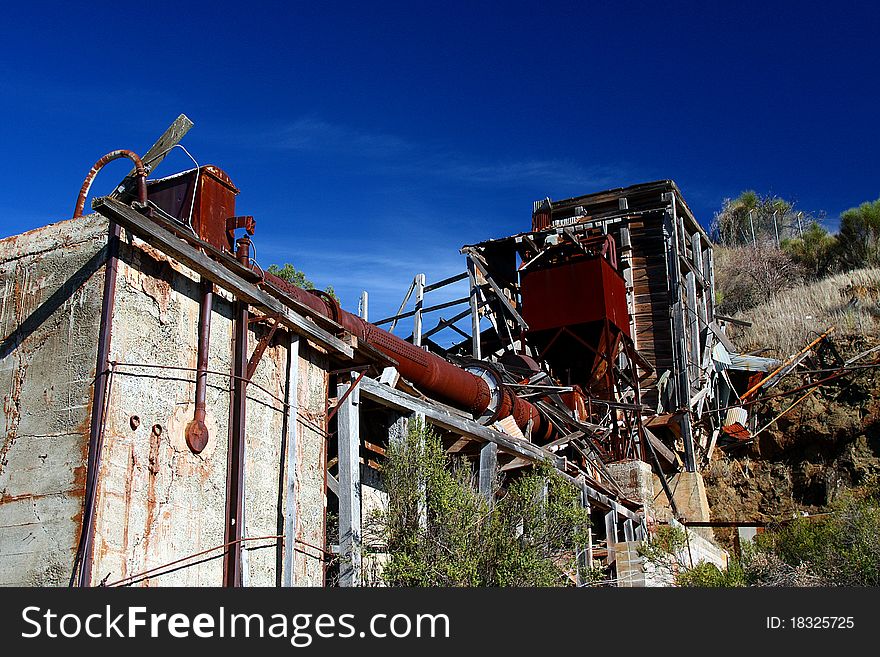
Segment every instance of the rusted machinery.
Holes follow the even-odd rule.
[[[488,358],[447,358],[401,338],[344,310],[326,293],[304,290],[261,270],[262,281],[318,314],[337,322],[361,342],[381,352],[396,363],[399,374],[431,398],[468,412],[487,425],[511,416],[526,438],[543,445],[575,431],[590,437],[587,451],[605,460],[641,456],[639,414],[622,411],[620,353],[627,354],[630,405],[638,405],[638,392],[624,282],[617,270],[616,244],[609,235],[586,234],[572,239],[561,239],[549,253],[522,254],[518,303],[524,319],[517,344]],[[254,218],[235,215],[236,188],[225,172],[209,164],[147,183],[147,195],[140,190],[139,205],[148,213],[186,228],[219,252],[235,255],[246,267],[257,270],[248,260],[249,237],[255,230]],[[195,414],[186,431],[187,441],[194,453],[203,450],[207,440],[204,422],[204,374],[210,330],[210,313],[206,311],[200,317]],[[209,284],[202,289],[203,303],[209,309],[213,290]],[[243,227],[248,234],[236,241],[235,231]]]
[[[428,395],[470,413],[488,423],[511,415],[521,428],[530,430],[531,435],[543,441],[551,439],[554,426],[545,420],[534,405],[514,394],[489,363],[473,362],[463,368],[394,335],[342,309],[332,297],[321,292],[303,290],[269,273],[264,273],[265,280],[317,313],[337,322],[359,340],[385,354],[397,363],[400,374]],[[234,230],[243,227],[252,235],[255,225],[250,217],[235,217],[235,197],[238,191],[224,172],[213,166],[204,166],[148,183],[149,210],[190,227],[201,239],[222,251],[230,253],[235,249]],[[191,449],[197,451],[204,447],[203,422],[199,415],[201,407],[197,399],[196,414],[187,434]],[[202,319],[199,336],[209,334],[210,328]],[[206,350],[200,349],[199,369],[203,366],[201,357]],[[210,299],[206,290],[204,299]]]

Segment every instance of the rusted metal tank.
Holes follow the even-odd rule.
[[[235,198],[240,192],[225,172],[213,165],[206,165],[167,177],[147,182],[149,202],[159,208],[161,212],[182,223],[190,226],[199,237],[222,251],[232,252],[235,248],[227,228],[227,220],[235,217]]]

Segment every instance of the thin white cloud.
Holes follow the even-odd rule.
[[[245,145],[276,150],[344,155],[372,161],[371,173],[383,175],[429,177],[471,184],[508,186],[538,183],[553,186],[575,186],[595,187],[606,185],[620,179],[621,172],[618,166],[597,166],[585,167],[575,162],[554,159],[484,160],[456,151],[417,144],[397,135],[369,131],[333,123],[311,116],[307,116],[247,139]]]
[[[394,135],[361,131],[344,126],[330,123],[314,117],[301,117],[295,121],[257,137],[253,143],[272,149],[298,151],[340,153],[347,153],[374,158],[388,157],[409,151],[412,147],[407,141]]]

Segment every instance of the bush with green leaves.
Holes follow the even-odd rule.
[[[723,571],[710,564],[701,563],[693,568],[682,568],[676,579],[677,585],[697,587],[768,586],[806,587],[811,586],[847,586],[870,587],[880,586],[880,506],[875,498],[855,492],[835,502],[830,515],[820,518],[799,518],[758,535],[753,544],[744,546],[742,560],[731,560],[728,569]]]
[[[275,264],[270,265],[266,271],[296,286],[306,290],[312,290],[316,289],[315,285],[305,274],[290,263],[285,263],[282,268]],[[329,286],[323,291],[338,302],[338,298],[332,286]]]
[[[580,503],[580,492],[550,466],[540,465],[500,487],[500,480],[491,502],[476,489],[472,467],[462,458],[448,458],[438,435],[413,421],[406,439],[389,445],[382,475],[388,498],[388,506],[367,519],[364,537],[368,548],[388,555],[380,577],[390,586],[458,586],[481,587],[523,586],[562,586],[575,584],[577,568],[576,557],[578,548],[586,545],[590,516]],[[600,576],[599,571],[581,572],[581,580]]]
[[[783,241],[781,246],[794,262],[803,268],[814,279],[819,279],[837,270],[840,257],[840,248],[837,237],[831,234],[817,222],[812,222],[807,229],[801,236]]]
[[[875,201],[863,203],[857,207],[849,209],[841,214],[838,238],[840,245],[840,254],[847,266],[851,268],[880,265],[880,199]]]

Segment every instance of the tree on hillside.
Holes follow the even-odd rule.
[[[841,258],[847,266],[853,268],[865,266],[875,266],[880,264],[880,198],[876,201],[863,203],[856,208],[852,208],[841,214],[840,227],[838,236]]]
[[[813,278],[818,279],[834,271],[839,257],[838,239],[814,220],[800,237],[788,239],[782,242],[782,249]]]
[[[714,216],[712,227],[713,238],[719,243],[725,246],[766,245],[778,246],[782,240],[799,235],[804,222],[803,214],[795,212],[793,203],[781,198],[769,195],[763,196],[752,190],[746,190],[734,199],[725,199],[722,209]]]

